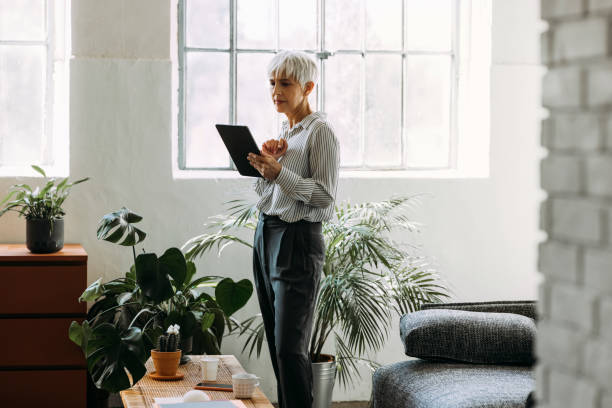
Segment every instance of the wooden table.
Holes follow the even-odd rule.
[[[146,402],[151,399],[151,394],[146,397],[149,387],[143,383],[145,377],[131,388],[120,392],[123,404],[125,408],[151,408],[153,407]],[[256,408],[274,408],[270,402],[258,387],[257,388],[252,398],[241,400],[248,406],[253,406]],[[218,357],[231,374],[244,373],[245,371],[237,360],[234,355],[217,355],[213,356],[209,355],[209,357]],[[193,379],[189,379],[187,375],[183,380],[170,382],[168,384],[181,386],[183,385],[192,388],[196,383]],[[229,392],[219,392],[214,395],[220,395],[226,399],[233,399],[233,393]],[[159,388],[163,386],[164,382],[157,381],[155,387]],[[191,364],[198,361],[200,356],[191,356],[193,360]],[[150,359],[147,363],[148,371],[151,371],[151,362]],[[178,371],[182,370],[180,366]],[[219,382],[225,382],[220,380]]]

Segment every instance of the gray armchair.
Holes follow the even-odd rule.
[[[535,301],[499,301],[492,302],[434,304],[423,305],[420,311],[402,316],[400,320],[400,333],[407,355],[415,358],[381,367],[374,373],[372,403],[374,408],[470,408],[475,407],[498,408],[524,408],[530,392],[534,389],[533,366],[534,360],[532,351],[535,334],[536,306]]]

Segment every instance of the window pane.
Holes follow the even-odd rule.
[[[452,6],[453,0],[406,0],[406,24],[407,38],[406,47],[410,50],[423,50],[448,51],[451,49],[452,11]]]
[[[0,0],[0,40],[17,40],[44,41],[46,38],[45,13],[45,0]]]
[[[366,49],[376,49],[397,50],[401,49],[402,31],[402,0],[386,0],[382,4],[380,0],[366,0]],[[420,0],[424,2],[429,0]]]
[[[229,155],[214,125],[220,123],[225,124],[229,123],[229,53],[188,52],[186,56],[186,110],[185,131],[186,163],[187,167],[229,167]]]
[[[329,50],[348,49],[357,50],[361,50],[361,10],[359,1],[351,0],[328,0],[325,4],[326,9],[325,21],[326,29],[325,48]]]
[[[247,125],[259,147],[264,141],[278,137],[276,129],[276,111],[272,102],[270,94],[266,69],[268,63],[274,54],[248,54],[242,53],[238,55],[237,68],[238,73],[237,82],[237,118],[238,124]]]
[[[360,77],[362,57],[358,55],[344,55],[338,54],[326,60],[325,65],[326,82],[325,101],[326,111],[334,129],[341,146],[341,166],[361,166],[361,150],[360,141],[361,129],[360,120],[361,116],[360,109]]]
[[[447,56],[407,56],[406,61],[406,74],[405,89],[406,101],[405,105],[406,117],[405,123],[406,139],[406,162],[408,166],[419,167],[445,167],[449,165],[450,111],[451,67],[451,58]]]
[[[186,34],[186,45],[190,47],[213,48],[221,48],[228,49],[230,45],[229,42],[229,0],[185,0]]]
[[[283,0],[279,2],[279,45],[281,49],[306,49],[310,50],[319,49],[316,42],[317,20],[317,0]]]
[[[274,0],[260,0],[256,1],[248,0],[239,0],[237,10],[237,31],[238,35],[237,42],[237,47],[241,49],[249,48],[254,49],[275,49],[275,43]]]
[[[44,104],[46,68],[46,50],[44,46],[0,46],[0,162],[4,165],[20,165],[40,162],[42,141],[44,136]]]
[[[401,55],[367,55],[366,60],[366,84],[365,129],[366,133],[365,148],[367,165],[388,167],[401,165],[401,138],[400,134],[401,106]]]

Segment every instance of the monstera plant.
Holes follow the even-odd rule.
[[[179,324],[182,339],[193,338],[196,346],[193,351],[199,353],[219,354],[222,341],[227,329],[231,332],[236,325],[230,321],[230,316],[245,305],[251,296],[253,289],[252,283],[245,279],[238,282],[219,276],[208,276],[196,277],[195,263],[187,261],[179,248],[169,248],[159,257],[154,253],[143,253],[136,255],[135,246],[145,239],[146,233],[134,226],[143,218],[124,207],[117,211],[106,215],[101,219],[97,232],[98,238],[132,248],[134,263],[125,276],[103,283],[101,278],[94,282],[84,291],[78,300],[95,302],[89,310],[87,319],[80,324],[73,320],[69,330],[69,338],[82,348],[86,358],[88,370],[96,387],[113,393],[130,387],[146,374],[145,363],[155,345],[155,341],[168,325]]]

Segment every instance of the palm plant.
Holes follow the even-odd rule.
[[[370,202],[359,204],[342,203],[335,207],[335,219],[322,224],[326,247],[326,257],[320,283],[310,347],[311,362],[324,361],[323,348],[330,338],[335,341],[338,378],[344,387],[360,376],[359,365],[365,365],[373,370],[379,365],[369,358],[369,353],[379,351],[386,341],[393,316],[417,310],[422,303],[438,302],[448,295],[436,272],[419,252],[417,247],[396,242],[389,235],[394,230],[418,231],[420,225],[408,218],[407,213],[420,203],[420,194],[377,202]],[[230,244],[239,243],[252,248],[251,244],[230,231],[245,229],[254,230],[257,224],[258,212],[254,205],[238,200],[229,201],[228,213],[213,217],[204,227],[214,231],[191,238],[183,247],[187,259],[191,260],[216,247],[219,255]],[[260,314],[240,322],[234,321],[240,328],[239,333],[247,335],[243,350],[249,348],[249,355],[256,351],[259,357],[264,339],[263,323]]]

